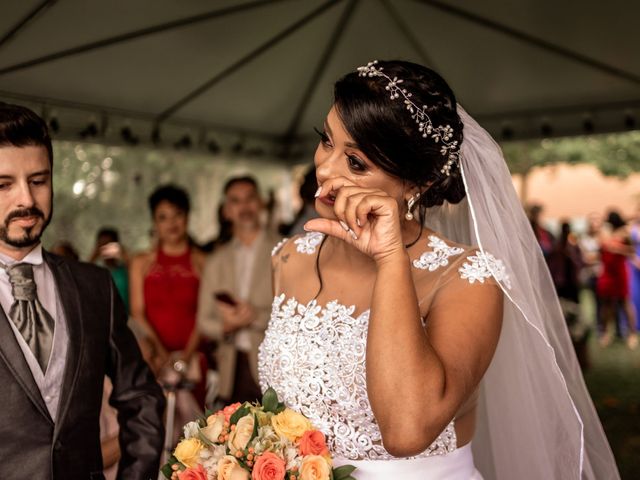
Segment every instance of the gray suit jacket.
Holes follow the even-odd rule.
[[[199,329],[205,336],[218,342],[218,347],[216,355],[220,377],[220,396],[227,399],[232,393],[235,371],[236,355],[235,334],[224,335],[223,330],[222,319],[217,308],[214,296],[216,292],[225,291],[237,297],[235,274],[234,253],[230,244],[224,244],[207,258],[200,284],[197,323]],[[252,279],[248,301],[257,311],[257,319],[250,325],[251,349],[248,354],[254,380],[258,383],[257,362],[258,348],[263,339],[270,316],[273,298],[271,264],[271,251],[280,239],[276,234],[266,231],[257,250],[253,268]]]
[[[104,375],[108,375],[114,385],[110,402],[118,411],[122,452],[118,479],[144,480],[157,478],[158,466],[163,440],[164,395],[142,358],[135,339],[126,325],[127,314],[111,280],[109,272],[93,265],[68,260],[43,251],[44,258],[53,274],[68,326],[69,343],[56,423],[52,420],[7,318],[0,308],[0,419],[0,477],[4,480],[82,480],[103,478],[99,423]]]

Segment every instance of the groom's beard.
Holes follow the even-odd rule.
[[[0,226],[0,241],[10,246],[17,248],[23,248],[33,246],[37,244],[50,221],[52,216],[51,213],[46,218],[43,212],[36,207],[32,207],[24,209],[18,209],[9,213]],[[23,227],[11,224],[13,220],[28,217],[35,217],[37,220],[33,226]]]

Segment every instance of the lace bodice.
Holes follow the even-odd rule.
[[[273,387],[288,406],[303,413],[326,435],[329,447],[333,455],[350,459],[389,459],[394,458],[383,448],[380,431],[376,422],[367,396],[365,362],[369,310],[354,316],[355,307],[347,307],[334,300],[322,307],[314,300],[305,305],[299,303],[293,298],[287,299],[283,294],[274,297],[271,320],[259,352],[259,371],[261,388]],[[445,454],[456,449],[456,439],[453,420],[435,442],[419,457]]]

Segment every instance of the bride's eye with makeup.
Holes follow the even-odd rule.
[[[314,131],[318,134],[320,138],[320,142],[326,147],[330,147],[332,146],[330,140],[328,136],[324,131],[320,131],[318,128],[314,127]]]
[[[356,156],[352,154],[347,154],[347,161],[349,169],[357,173],[361,173],[366,171],[366,167],[365,163],[361,159]]]

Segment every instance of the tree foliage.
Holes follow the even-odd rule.
[[[512,173],[525,175],[533,168],[558,163],[565,163],[572,164],[583,163],[595,165],[605,175],[623,178],[635,172],[640,172],[640,130],[630,132],[538,140],[506,142],[502,144],[503,152]]]

